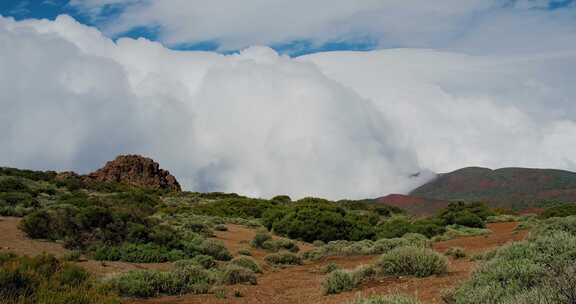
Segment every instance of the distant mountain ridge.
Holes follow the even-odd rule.
[[[519,209],[533,207],[542,202],[552,201],[563,202],[576,202],[576,173],[564,170],[550,169],[516,168],[503,168],[494,170],[480,167],[467,167],[448,173],[440,174],[434,179],[410,192],[409,196],[442,201],[483,201],[495,207],[514,207]]]

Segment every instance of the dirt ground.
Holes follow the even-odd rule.
[[[307,263],[302,266],[296,266],[280,269],[265,268],[265,273],[258,278],[258,285],[254,286],[241,285],[228,287],[228,299],[219,299],[212,295],[191,295],[164,297],[153,299],[128,301],[128,303],[166,304],[170,303],[179,304],[214,304],[218,303],[259,304],[270,304],[317,303],[328,304],[345,303],[358,297],[379,294],[388,294],[395,293],[412,295],[427,303],[442,303],[441,294],[443,290],[454,287],[467,279],[477,264],[467,259],[450,260],[449,274],[424,278],[402,277],[391,277],[364,285],[356,290],[336,295],[326,296],[322,295],[321,283],[325,276],[319,270],[326,264],[333,262],[346,269],[373,262],[377,257],[365,257],[332,257],[321,261]],[[526,230],[518,233],[512,231],[518,223],[495,223],[487,225],[494,233],[485,236],[468,237],[435,243],[433,248],[441,253],[451,247],[463,247],[469,255],[484,252],[509,242],[523,239],[526,235]],[[241,248],[248,248],[246,241],[252,239],[255,232],[247,228],[231,225],[229,232],[217,232],[217,237],[225,242],[228,247],[234,252]],[[261,260],[266,253],[252,250],[255,259]],[[233,297],[234,290],[239,290],[243,296],[239,298]]]
[[[451,260],[448,274],[424,278],[402,277],[391,277],[366,284],[353,291],[331,296],[322,295],[321,283],[325,276],[319,271],[324,265],[333,262],[346,269],[373,262],[378,257],[372,256],[350,257],[331,257],[317,262],[308,262],[304,265],[277,269],[265,265],[263,258],[268,253],[249,247],[249,241],[253,239],[256,232],[252,229],[235,225],[228,225],[229,230],[216,232],[216,238],[222,240],[234,255],[241,249],[249,249],[254,258],[260,261],[264,268],[264,274],[260,275],[256,286],[241,285],[228,287],[228,299],[219,299],[212,295],[193,295],[173,296],[142,300],[126,300],[127,304],[143,303],[152,304],[204,304],[233,303],[244,304],[251,303],[272,304],[315,303],[328,304],[345,303],[358,297],[377,294],[388,294],[395,293],[412,295],[427,303],[442,303],[441,296],[442,291],[456,286],[468,278],[477,264],[467,259]],[[469,255],[487,251],[511,241],[522,240],[526,235],[527,231],[513,232],[518,223],[494,223],[487,226],[494,233],[484,236],[468,237],[435,243],[433,248],[441,253],[451,247],[462,247]],[[35,255],[44,252],[62,256],[68,251],[57,243],[29,239],[16,227],[21,219],[0,217],[0,251],[9,251],[24,255]],[[144,264],[117,262],[102,262],[83,260],[79,264],[95,274],[105,276],[137,269],[151,269],[168,270],[173,267],[171,263],[157,264]],[[301,250],[309,250],[312,248],[309,244],[299,243]],[[237,298],[232,295],[237,289],[244,296]]]
[[[58,257],[61,257],[70,252],[59,243],[46,241],[29,239],[22,231],[18,229],[18,225],[21,219],[13,217],[0,217],[0,252],[12,252],[21,255],[35,256],[43,253],[52,254]],[[82,259],[77,264],[85,268],[91,272],[101,276],[106,276],[138,269],[149,269],[168,270],[172,268],[172,263],[150,264],[129,263],[121,262],[104,262]]]

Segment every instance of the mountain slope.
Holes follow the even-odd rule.
[[[569,202],[576,201],[576,173],[567,171],[550,169],[504,168],[495,170],[477,167],[468,167],[444,174],[412,191],[409,195],[423,198],[440,200],[455,201],[459,200],[466,201],[484,201],[493,206],[504,207],[514,207],[520,209],[535,206],[542,202],[556,201],[561,202]]]
[[[406,211],[410,214],[417,215],[430,215],[434,214],[438,210],[447,207],[450,202],[448,201],[424,198],[399,194],[391,194],[386,196],[378,198],[375,201],[376,204],[382,204],[397,207],[402,209]]]

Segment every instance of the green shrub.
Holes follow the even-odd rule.
[[[324,294],[335,294],[343,292],[352,290],[358,286],[363,282],[373,277],[375,274],[374,268],[370,266],[360,266],[355,269],[351,271],[343,270],[335,270],[329,273],[325,278],[322,284]]]
[[[202,255],[198,255],[191,259],[183,260],[176,261],[175,266],[177,268],[184,268],[190,266],[199,266],[205,269],[211,269],[217,266],[217,264],[214,258],[210,256]]]
[[[464,211],[455,216],[453,224],[469,227],[478,228],[484,228],[485,226],[484,221],[477,215],[470,212]]]
[[[216,265],[217,265],[215,260],[212,256],[202,255],[197,255],[191,260],[195,263],[206,269],[210,269],[216,267]]]
[[[181,260],[186,258],[187,256],[183,251],[177,250],[171,250],[166,247],[159,246],[154,244],[138,244],[128,243],[121,246],[97,246],[92,248],[92,256],[95,260],[106,261],[122,261],[136,263],[158,263]]]
[[[325,274],[328,274],[336,270],[338,270],[341,268],[338,265],[332,262],[330,262],[321,269],[321,272]]]
[[[266,256],[265,259],[266,262],[272,265],[300,265],[303,263],[302,258],[295,254],[287,252],[281,252],[279,253],[271,254]]]
[[[222,224],[219,224],[214,226],[214,230],[219,231],[228,231],[228,227],[226,225]]]
[[[316,240],[312,243],[314,247],[321,247],[325,245],[326,243],[320,240]]]
[[[430,249],[414,247],[400,247],[383,254],[378,260],[377,265],[380,273],[387,275],[413,275],[419,277],[423,277],[440,274],[447,272],[448,261],[445,257]]]
[[[446,251],[445,255],[454,257],[456,259],[460,259],[466,257],[466,253],[464,249],[460,247],[451,247]]]
[[[75,250],[68,253],[63,256],[63,260],[68,261],[79,261],[81,256],[81,252],[79,251]]]
[[[485,255],[483,264],[473,275],[471,279],[453,292],[451,298],[451,303],[463,304],[514,303],[572,303],[576,297],[576,280],[574,264],[576,260],[576,218],[571,216],[564,218],[553,218],[538,223],[527,240],[507,245]]]
[[[252,256],[252,253],[247,249],[240,249],[239,251],[238,249],[238,253],[239,255],[248,256]]]
[[[366,298],[358,299],[349,303],[350,304],[420,304],[420,302],[413,298],[404,296],[396,295],[390,296],[373,296]]]
[[[58,304],[76,303],[89,304],[119,304],[119,300],[107,292],[97,291],[94,287],[94,281],[88,272],[75,265],[64,263],[49,255],[42,255],[35,257],[19,257],[13,254],[0,254],[0,303],[17,304],[53,303]]]
[[[221,241],[208,239],[202,242],[200,246],[200,251],[202,254],[211,256],[218,260],[225,261],[231,260],[232,258],[231,254]]]
[[[539,215],[539,218],[544,219],[545,219],[553,217],[563,217],[572,216],[576,215],[576,204],[571,203],[573,204],[566,204],[558,206],[545,209],[543,213]]]
[[[306,198],[290,205],[285,212],[278,212],[272,215],[268,214],[270,224],[268,226],[277,233],[288,237],[291,239],[297,239],[312,242],[316,240],[328,241],[345,239],[352,240],[370,239],[375,236],[374,223],[370,222],[371,217],[361,216],[348,211],[334,203],[325,200],[314,198]],[[377,221],[377,217],[372,217]]]
[[[234,265],[228,265],[224,270],[221,277],[221,283],[231,285],[239,284],[244,283],[249,283],[252,285],[257,285],[257,278],[254,272],[246,268]]]
[[[246,268],[254,272],[255,273],[262,273],[262,270],[260,266],[253,258],[249,257],[237,257],[231,261],[231,264]]]
[[[416,247],[427,248],[431,246],[431,241],[423,235],[414,233],[406,233],[402,238],[380,239],[374,242],[369,240],[365,240],[356,242],[344,241],[333,241],[321,247],[316,248],[303,254],[303,258],[315,260],[328,256],[347,256],[383,254],[395,248],[399,247],[412,246]]]
[[[32,193],[31,189],[27,186],[21,178],[10,177],[8,178],[4,178],[0,179],[0,192],[17,192]]]
[[[486,235],[492,233],[492,231],[488,229],[480,228],[476,228],[458,225],[450,225],[446,227],[446,232],[442,235],[436,236],[432,238],[432,241],[443,241],[452,239],[457,238],[471,236]]]
[[[193,292],[197,294],[208,293],[215,280],[211,274],[206,270],[198,266],[189,266],[170,272],[164,272],[153,270],[135,270],[108,280],[105,285],[106,289],[114,291],[123,296],[147,298],[148,297],[155,297],[162,294],[171,295],[176,295]]]
[[[353,273],[349,271],[341,270],[337,270],[328,274],[322,284],[324,294],[337,294],[342,292],[349,291],[357,287],[358,283],[354,278]]]
[[[261,246],[261,248],[272,252],[277,252],[281,250],[284,250],[296,253],[300,250],[299,249],[298,245],[294,241],[286,239],[279,239],[273,240],[272,239],[265,241]]]
[[[251,241],[251,245],[256,248],[263,248],[265,242],[272,240],[272,236],[270,234],[266,233],[258,232],[255,236],[253,240]]]

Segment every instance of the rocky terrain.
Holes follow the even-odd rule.
[[[104,167],[90,174],[81,177],[84,181],[109,182],[114,182],[127,185],[148,188],[174,191],[181,192],[181,187],[176,178],[168,171],[160,168],[159,164],[150,158],[145,157],[138,155],[120,155],[115,159],[106,163]],[[57,178],[62,179],[80,177],[73,172],[64,172],[57,175]]]

